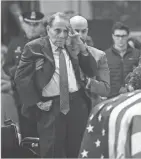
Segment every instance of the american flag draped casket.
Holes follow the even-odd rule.
[[[88,121],[82,142],[79,154],[79,158],[109,158],[113,159],[114,158],[118,159],[131,158],[141,158],[141,90],[136,90],[136,91],[120,95],[114,98],[107,100],[104,101],[100,103],[93,108],[88,120]]]

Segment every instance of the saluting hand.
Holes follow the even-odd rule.
[[[88,55],[84,52],[86,51],[86,46],[84,41],[81,37],[80,33],[76,32],[72,27],[69,28],[70,32],[69,30],[69,36],[72,40],[74,43],[75,44],[78,46],[79,46],[80,51],[85,55]]]
[[[75,40],[77,44],[83,44],[83,42],[79,33],[75,31],[71,26],[69,29],[70,30],[69,33],[69,37],[70,37],[74,40]]]

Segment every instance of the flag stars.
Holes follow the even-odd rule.
[[[83,150],[82,154],[81,152],[82,158],[87,157],[88,157],[88,151],[84,150]]]
[[[88,133],[93,132],[94,125],[93,127],[90,123],[89,125],[86,129],[88,130]]]
[[[109,111],[112,107],[112,105],[109,105],[106,109],[106,111]]]
[[[98,117],[99,123],[101,121],[102,117],[102,115],[100,113]]]
[[[95,141],[96,147],[100,147],[101,142],[98,138],[96,142]]]
[[[102,132],[102,136],[105,136],[105,129],[103,129]]]
[[[92,114],[89,119],[91,121],[93,119],[94,115]]]
[[[101,155],[100,159],[104,159],[104,157],[105,156]]]

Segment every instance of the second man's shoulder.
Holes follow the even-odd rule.
[[[93,55],[91,56],[94,56],[96,60],[100,60],[102,57],[106,56],[106,53],[105,52],[94,47],[88,46],[88,48],[89,52]]]
[[[26,46],[28,46],[32,48],[37,46],[41,46],[46,45],[47,41],[47,37],[41,37],[36,39],[35,39],[27,43]]]

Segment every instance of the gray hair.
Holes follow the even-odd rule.
[[[61,12],[58,12],[52,15],[48,18],[48,25],[51,26],[52,26],[53,23],[56,17],[58,17],[68,21],[69,23],[69,18],[67,17],[65,13]]]

